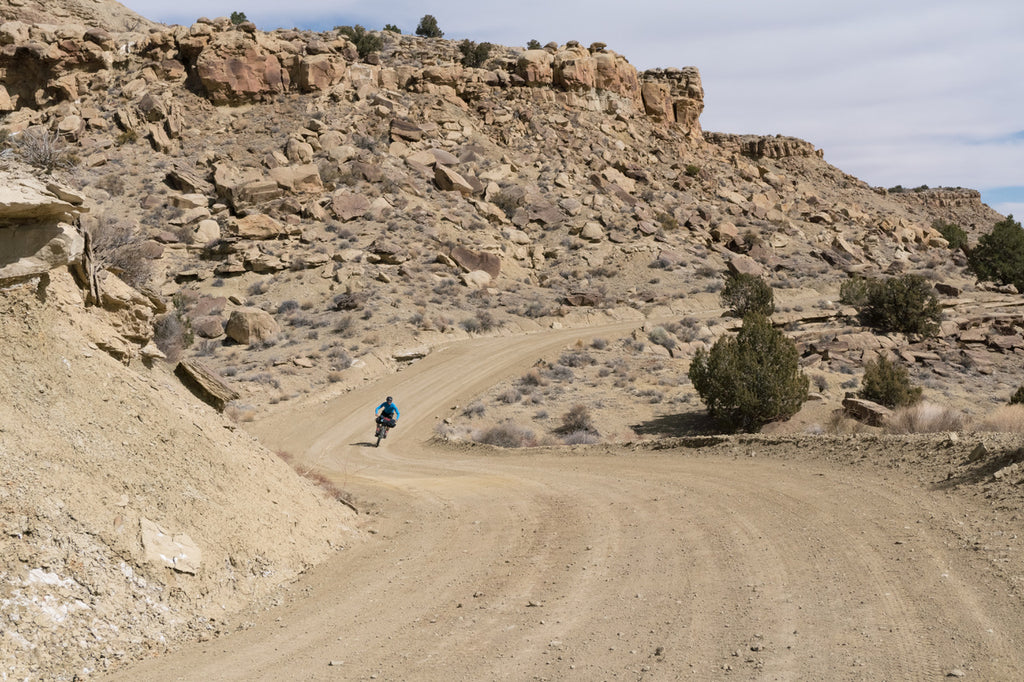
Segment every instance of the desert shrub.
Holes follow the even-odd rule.
[[[917,403],[921,398],[922,388],[911,386],[908,370],[901,365],[890,360],[884,356],[879,356],[876,360],[870,361],[865,365],[865,370],[860,393],[861,397],[891,408],[908,406]]]
[[[549,378],[555,381],[564,382],[572,382],[575,377],[573,370],[568,366],[559,363],[549,368],[546,373]]]
[[[428,14],[422,17],[415,30],[415,35],[430,38],[442,38],[444,34],[439,27],[436,18]]]
[[[855,276],[848,279],[844,280],[840,286],[840,302],[846,305],[852,306],[859,309],[867,304],[870,280],[860,276]]]
[[[537,444],[536,434],[530,429],[511,422],[505,422],[473,434],[473,440],[480,443],[506,448],[516,448],[533,446]]]
[[[153,328],[153,341],[171,364],[177,363],[183,351],[191,345],[194,339],[190,324],[180,311],[173,311],[155,318]]]
[[[932,228],[938,231],[949,244],[949,248],[953,250],[958,250],[967,244],[968,235],[959,225],[938,219],[932,223]]]
[[[689,177],[695,177],[700,174],[701,167],[695,164],[687,164],[685,167],[685,174]]]
[[[523,196],[515,192],[501,190],[490,196],[490,201],[504,212],[508,218],[512,218],[515,214],[518,208],[523,205]]]
[[[752,431],[771,421],[787,419],[797,412],[808,396],[809,380],[799,369],[799,355],[794,343],[771,325],[769,319],[762,315],[751,314],[744,318],[742,327],[736,336],[719,338],[709,351],[698,349],[690,366],[688,375],[710,414],[728,428]]]
[[[119,133],[115,138],[115,144],[119,146],[136,142],[139,138],[137,131],[133,129],[127,129]]]
[[[651,342],[657,345],[659,345],[671,352],[676,346],[675,340],[669,332],[664,327],[658,326],[649,332],[648,337]]]
[[[375,33],[368,32],[363,26],[359,25],[353,26],[339,26],[335,29],[337,33],[346,37],[354,44],[361,59],[365,59],[370,54],[381,50],[383,43],[382,38]]]
[[[928,337],[937,333],[941,319],[941,306],[932,287],[923,276],[912,274],[906,274],[884,280],[868,279],[864,280],[850,279],[841,286],[841,301],[856,307],[864,324],[879,330],[921,334]]]
[[[540,387],[547,386],[549,383],[548,379],[541,374],[538,369],[534,368],[530,370],[520,378],[519,383],[524,386],[533,387]]]
[[[596,435],[598,432],[594,424],[588,407],[582,404],[575,404],[565,413],[561,417],[562,423],[558,430],[559,433],[566,434],[581,432],[588,432]]]
[[[492,314],[489,311],[481,310],[476,313],[476,318],[480,325],[481,330],[486,332],[493,329],[498,325]]]
[[[589,444],[594,444],[600,441],[599,435],[589,431],[577,431],[564,435],[562,438],[562,443],[566,445]]]
[[[664,231],[665,230],[669,231],[679,229],[680,225],[678,219],[673,215],[667,212],[663,212],[657,215],[656,219]]]
[[[400,35],[402,32],[400,28],[393,24],[388,23],[384,26],[382,30]]]
[[[103,220],[88,230],[95,258],[100,265],[116,275],[126,283],[137,288],[147,283],[152,276],[152,261],[143,254],[144,239],[136,225],[128,222],[111,220]]]
[[[233,25],[238,25],[248,21],[246,14],[244,12],[234,11],[230,15],[230,20]]]
[[[485,405],[481,401],[477,400],[470,403],[463,411],[463,415],[472,418],[479,418],[485,415],[486,409]]]
[[[529,50],[542,49],[542,45],[539,41],[535,39],[530,39],[525,47]]]
[[[912,433],[934,433],[939,432],[962,431],[966,425],[966,418],[962,413],[950,407],[926,402],[922,402],[915,405],[908,406],[897,409],[886,425],[885,431],[889,433],[907,434]]]
[[[60,135],[41,128],[31,128],[8,137],[8,142],[14,156],[25,163],[48,172],[70,169],[77,164],[78,159]]]
[[[355,331],[355,318],[350,314],[344,315],[336,320],[333,329],[334,332],[344,337],[351,336]]]
[[[969,254],[969,264],[971,269],[979,279],[992,281],[1004,284],[1012,284],[1020,291],[1024,291],[1024,230],[1019,222],[1013,221],[1013,216],[1009,215],[1006,219],[995,224],[991,232],[980,237],[977,245]]]
[[[730,313],[737,317],[745,317],[749,312],[768,317],[774,313],[773,290],[763,278],[745,273],[735,273],[728,277],[720,295],[723,305],[728,308]]]
[[[488,58],[493,47],[492,43],[484,42],[478,44],[465,38],[459,45],[459,50],[462,55],[461,64],[466,67],[475,68],[481,68]]]
[[[507,404],[514,404],[519,402],[522,398],[522,393],[518,390],[514,388],[509,388],[495,396],[499,402]]]
[[[299,309],[300,305],[297,301],[293,300],[286,300],[279,304],[277,311],[277,314],[281,315],[289,313]]]
[[[327,356],[331,361],[332,368],[339,370],[348,369],[353,363],[353,361],[347,350],[341,347],[334,347],[328,352]]]
[[[560,356],[558,363],[563,366],[567,367],[578,368],[596,364],[596,360],[590,354],[585,351],[567,351]]]
[[[533,300],[524,302],[518,312],[519,315],[531,318],[537,318],[551,315],[554,311],[546,304],[537,300]]]
[[[363,306],[367,299],[367,295],[354,292],[347,292],[336,295],[333,299],[332,304],[335,310],[344,311],[356,310]]]
[[[1024,385],[1021,385],[1011,397],[1009,401],[1010,405],[1024,404]]]

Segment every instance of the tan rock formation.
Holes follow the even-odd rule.
[[[82,209],[59,197],[55,192],[57,186],[51,182],[50,186],[31,176],[0,172],[0,283],[16,281],[44,274],[55,268],[77,262],[82,258],[85,246],[83,234],[70,223]],[[60,192],[69,198],[77,196],[67,188]],[[81,204],[81,197],[76,198]]]

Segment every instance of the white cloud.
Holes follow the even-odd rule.
[[[522,46],[529,40],[603,42],[641,69],[663,66],[698,66],[706,90],[705,129],[739,133],[785,134],[804,138],[825,150],[828,161],[874,185],[947,185],[973,187],[1024,186],[1021,142],[1010,137],[1020,131],[1024,99],[1019,70],[1024,61],[1024,4],[1018,0],[900,0],[863,0],[857,3],[825,3],[808,0],[779,0],[769,3],[746,0],[721,0],[696,6],[676,2],[636,0],[627,3],[573,0],[556,3],[527,0],[505,4],[449,0],[433,9],[405,0],[370,4],[351,0],[308,0],[288,6],[265,0],[179,0],[173,4],[152,0],[127,0],[126,5],[151,19],[188,24],[200,16],[225,16],[240,8],[261,27],[360,24],[376,29],[390,22],[411,33],[423,14],[432,13],[447,37]]]
[[[1024,221],[1024,202],[1005,202],[1001,203],[995,203],[990,205],[993,209],[1004,216],[1013,215],[1016,222],[1020,222]]]

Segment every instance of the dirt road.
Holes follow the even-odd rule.
[[[961,523],[975,511],[957,496],[928,490],[879,469],[832,464],[809,453],[732,444],[656,451],[607,446],[502,452],[486,448],[441,448],[426,443],[437,420],[497,379],[521,371],[544,352],[572,340],[572,331],[515,338],[474,340],[434,354],[393,376],[320,405],[279,413],[254,429],[271,448],[287,449],[352,493],[371,532],[291,588],[284,607],[263,613],[250,628],[146,662],[110,679],[185,680],[666,680],[679,679],[852,680],[940,679],[949,674],[980,680],[1017,679],[1024,664],[1021,604],[1004,576],[983,556],[966,548]],[[371,407],[391,393],[404,413],[399,426],[378,450],[370,446]],[[607,335],[633,326],[625,324],[600,330]]]

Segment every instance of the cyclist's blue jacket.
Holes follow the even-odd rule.
[[[383,411],[384,416],[390,417],[399,418],[400,414],[398,409],[394,402],[390,403],[390,405],[385,401],[375,408],[375,416]]]

